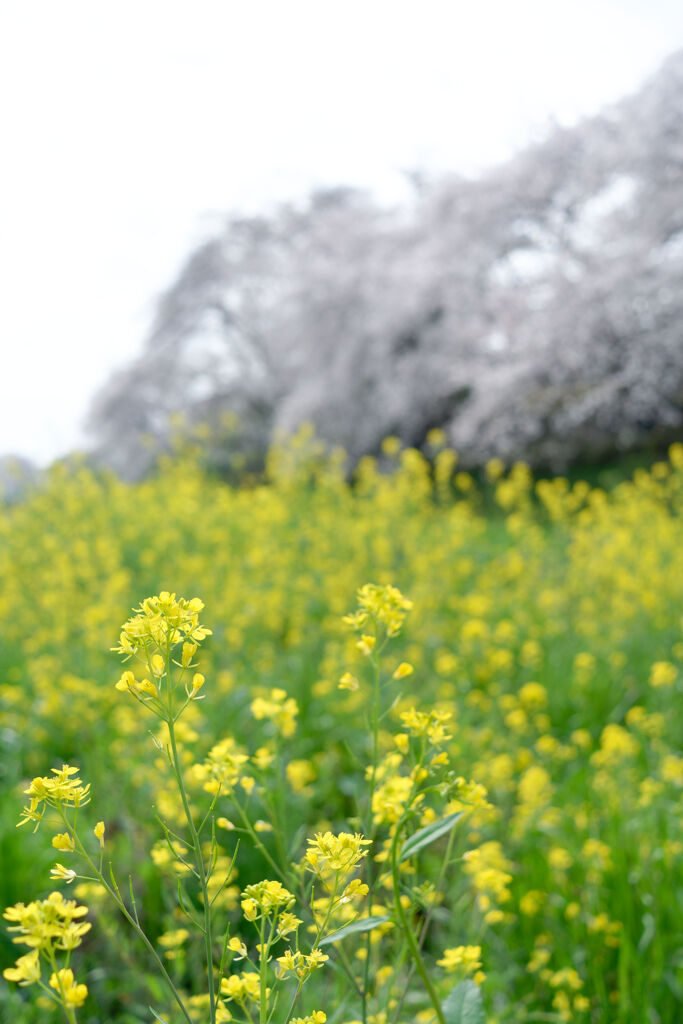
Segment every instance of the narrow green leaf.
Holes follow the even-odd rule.
[[[156,1021],[160,1022],[160,1024],[169,1024],[163,1018],[158,1015],[154,1009],[150,1006],[149,1009],[150,1011],[153,1015]]]
[[[448,995],[442,1005],[443,1014],[447,1024],[485,1024],[485,1016],[481,992],[478,986],[470,980],[466,980],[455,986]]]
[[[354,933],[360,933],[369,931],[380,925],[389,921],[391,917],[385,916],[371,916],[369,917],[361,918],[345,926],[324,938],[319,944],[319,946],[324,946],[338,941]]]
[[[399,863],[404,861],[413,856],[421,849],[448,833],[451,829],[462,816],[464,812],[456,812],[427,826],[418,830],[405,842],[400,852]]]

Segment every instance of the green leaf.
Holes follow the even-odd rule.
[[[157,1014],[155,1010],[150,1006],[149,1009],[150,1011],[153,1015],[156,1021],[160,1022],[160,1024],[167,1024],[167,1022]]]
[[[463,816],[463,812],[456,812],[417,831],[405,842],[400,852],[399,863],[404,861],[413,856],[421,849],[449,832],[459,819]]]
[[[321,947],[338,941],[354,933],[361,933],[369,931],[391,920],[389,916],[372,916],[361,918],[345,926],[324,938],[319,944]]]
[[[473,981],[467,980],[460,983],[454,987],[443,1002],[442,1011],[447,1024],[485,1024],[485,1017],[482,996],[479,988]]]

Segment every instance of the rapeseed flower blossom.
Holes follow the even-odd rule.
[[[316,834],[314,838],[308,840],[308,848],[304,857],[305,868],[317,875],[322,881],[328,883],[332,878],[343,879],[353,871],[358,863],[366,857],[368,852],[364,847],[371,846],[371,840],[366,839],[359,833],[354,834],[342,832],[336,835],[330,832]]]
[[[17,736],[17,772],[29,780],[41,771],[40,748],[82,765],[81,773],[107,801],[89,820],[84,794],[59,806],[30,795],[22,820],[50,824],[44,846],[82,820],[82,844],[99,858],[101,837],[121,879],[138,870],[118,832],[130,816],[139,823],[139,849],[154,850],[142,872],[193,891],[192,846],[160,840],[158,823],[146,819],[150,806],[179,835],[185,811],[167,771],[168,729],[156,731],[154,753],[132,702],[100,682],[111,675],[110,631],[130,606],[153,623],[135,597],[136,581],[174,578],[178,594],[202,591],[219,644],[185,635],[170,652],[152,642],[173,634],[151,626],[147,646],[130,630],[121,688],[152,710],[174,684],[174,713],[192,696],[176,726],[178,754],[197,826],[216,791],[221,858],[240,840],[240,879],[253,863],[240,808],[293,894],[304,876],[287,861],[298,854],[296,829],[316,832],[376,829],[374,850],[340,886],[329,923],[335,929],[358,919],[351,885],[372,882],[373,908],[392,900],[391,837],[406,811],[408,825],[399,842],[445,815],[467,811],[450,833],[399,866],[402,893],[422,921],[451,839],[447,898],[437,891],[440,948],[457,948],[472,912],[502,1024],[519,1008],[581,1023],[593,1016],[676,1019],[677,1008],[660,966],[675,955],[668,897],[681,861],[671,813],[683,781],[677,694],[683,661],[683,545],[683,446],[672,447],[669,460],[607,489],[561,478],[534,482],[527,471],[496,468],[490,484],[456,472],[456,453],[444,450],[433,459],[397,450],[391,464],[365,459],[349,485],[344,470],[318,453],[312,463],[305,448],[269,463],[268,479],[228,487],[188,458],[166,460],[152,478],[132,486],[85,467],[54,468],[39,488],[0,514],[0,612],[4,612],[0,723],[10,745]],[[425,1016],[414,1006],[397,1016],[391,977],[379,992],[382,968],[396,952],[397,932],[384,925],[343,941],[362,984],[366,961],[372,992],[365,1017]],[[370,614],[352,633],[339,624],[364,579],[409,585],[415,607],[386,648],[387,626]],[[50,875],[90,906],[105,903],[67,840]],[[253,719],[251,701],[269,701],[275,685],[297,704],[296,730],[285,742],[274,718]],[[443,744],[409,732],[400,715],[412,707],[418,712],[453,711]],[[382,668],[375,788],[370,808],[367,721],[375,668]],[[218,891],[231,863],[217,860],[210,895],[217,915],[238,915],[240,893],[233,881]],[[6,875],[10,903],[21,898],[19,862],[35,855],[24,829]],[[184,923],[167,914],[157,885],[146,885],[147,913],[169,932]],[[460,771],[487,789],[486,807],[474,808],[452,781]],[[111,963],[113,984],[96,993],[105,1018],[114,1014],[109,994],[124,986],[124,967]],[[93,828],[115,800],[119,784],[128,806],[100,838]],[[580,971],[584,988],[550,984],[550,978],[570,965]],[[233,734],[233,743],[215,774],[205,754]],[[204,1021],[209,998],[199,982],[192,1013]],[[313,974],[308,1005],[314,1006],[329,978]],[[523,967],[537,959],[532,1008]],[[288,914],[309,924],[308,912],[295,908],[278,915],[276,933]],[[206,717],[195,700],[207,691],[217,700]],[[452,976],[437,968],[434,976],[444,999]],[[316,928],[334,901],[320,885],[328,901],[314,910]],[[489,855],[488,843],[498,843],[503,863]],[[359,684],[336,689],[346,673]],[[17,784],[10,757],[6,785]],[[78,953],[91,972],[93,952]],[[393,679],[404,663],[415,671]],[[447,916],[452,898],[460,913]],[[345,1017],[361,1016],[350,1003]]]
[[[199,624],[199,615],[205,604],[198,598],[186,600],[163,590],[159,595],[146,598],[138,608],[134,610],[135,614],[123,624],[118,645],[112,649],[127,656],[137,655],[144,660],[151,659],[153,672],[155,664],[159,669],[158,675],[163,671],[163,664],[153,660],[162,656],[168,648],[174,648],[178,643],[198,645],[213,631]]]
[[[299,711],[297,702],[292,698],[288,697],[286,691],[280,688],[272,688],[267,698],[257,697],[251,702],[251,710],[255,719],[260,720],[267,719],[273,722],[280,733],[285,737],[291,737],[296,729],[296,719]]]
[[[483,981],[485,976],[481,970],[482,964],[481,957],[482,951],[481,946],[459,946],[446,949],[442,958],[437,960],[437,964],[443,967],[448,972],[458,972],[465,976],[473,975],[478,982]]]
[[[301,983],[308,979],[312,973],[320,968],[329,960],[329,956],[316,949],[309,954],[304,954],[299,951],[293,951],[291,949],[281,956],[276,958],[279,965],[279,976],[283,978],[293,974]]]
[[[18,824],[20,826],[30,821],[35,822],[38,827],[48,807],[60,810],[68,808],[77,808],[87,805],[90,800],[90,784],[84,785],[78,777],[79,768],[64,764],[60,769],[51,769],[53,776],[39,777],[34,778],[25,793],[30,796],[30,804],[24,808],[22,816]],[[68,846],[61,845],[58,849],[68,849]],[[60,841],[66,842],[61,834]]]
[[[85,934],[90,931],[90,923],[77,920],[88,912],[87,906],[82,906],[74,900],[67,900],[58,892],[53,892],[45,900],[34,900],[31,904],[17,903],[6,908],[2,917],[10,923],[6,931],[16,933],[11,942],[21,943],[37,950],[46,950],[51,954],[56,950],[67,950],[76,949]]]
[[[284,887],[279,880],[264,880],[263,881],[247,886],[241,895],[241,905],[243,914],[248,921],[254,921],[263,916],[268,916],[274,912],[278,914],[283,911],[290,911],[296,901],[295,896]]]
[[[258,974],[254,972],[243,972],[239,975],[234,974],[222,979],[220,989],[221,993],[227,1001],[235,1001],[244,1007],[246,1003],[256,1003],[260,998],[260,979]]]
[[[73,970],[65,968],[51,975],[49,982],[50,987],[56,990],[62,994],[67,1007],[79,1007],[83,1005],[88,993],[87,985],[75,982]]]
[[[357,592],[358,610],[344,617],[343,621],[358,632],[369,623],[380,624],[385,628],[387,636],[392,637],[399,634],[407,613],[413,606],[412,602],[403,596],[397,588],[391,585],[382,586],[369,583],[361,587]],[[363,636],[363,642],[370,646],[375,639],[371,636]]]

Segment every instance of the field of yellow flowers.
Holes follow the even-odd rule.
[[[267,481],[231,487],[202,470],[192,451],[167,460],[155,476],[133,486],[85,468],[58,466],[38,490],[0,512],[0,783],[2,908],[51,899],[33,910],[79,933],[70,962],[42,988],[26,983],[39,960],[36,942],[15,946],[11,929],[1,936],[0,1020],[20,1024],[61,1018],[87,1024],[228,1020],[346,1024],[424,1024],[438,1020],[476,1022],[480,988],[487,1022],[674,1024],[681,1019],[681,837],[683,609],[683,447],[609,491],[565,478],[535,481],[526,467],[491,464],[478,485],[434,433],[429,458],[388,438],[379,464],[367,457],[348,483],[341,454],[326,455],[307,433],[270,453]],[[209,905],[221,914],[230,971],[210,994],[200,967]],[[183,769],[190,817],[212,812],[211,827],[194,852],[216,863],[202,879],[180,838],[185,820],[176,782]],[[170,749],[162,682],[188,670],[187,679]],[[155,642],[144,681],[131,661],[138,610]],[[78,812],[94,868],[78,868],[70,818],[50,828],[50,813]],[[455,1009],[448,991],[467,978],[474,1006]],[[153,631],[178,619],[177,655]],[[25,912],[13,910],[4,923],[32,935]],[[440,821],[443,829],[420,844],[421,831]],[[301,945],[288,950],[287,936],[298,929]],[[197,942],[188,919],[200,915]],[[67,898],[89,908],[64,910]]]

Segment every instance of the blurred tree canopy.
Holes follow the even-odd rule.
[[[497,456],[508,462],[522,457],[540,469],[562,470],[570,464],[666,443],[683,433],[683,52],[673,55],[639,93],[571,129],[561,129],[478,179],[414,177],[415,199],[404,209],[384,210],[362,191],[341,188],[315,193],[304,206],[283,205],[271,216],[229,218],[220,234],[198,247],[162,300],[141,356],[114,376],[98,395],[90,418],[99,457],[129,478],[143,474],[167,443],[176,417],[209,424],[218,438],[216,458],[245,465],[257,463],[274,433],[310,421],[324,440],[345,446],[352,459],[376,450],[387,433],[419,446],[431,428],[442,427],[467,466]]]

